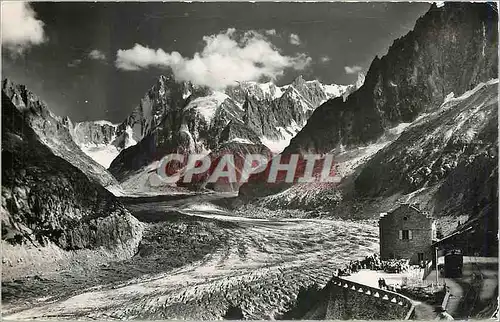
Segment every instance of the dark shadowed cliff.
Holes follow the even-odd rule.
[[[386,129],[403,122],[410,122],[423,112],[430,112],[439,106],[447,95],[452,92],[457,96],[483,82],[498,77],[498,55],[497,51],[498,37],[497,25],[498,15],[490,5],[483,3],[447,3],[439,9],[433,4],[428,12],[416,22],[414,29],[403,37],[394,41],[387,54],[381,58],[375,57],[366,76],[364,84],[360,89],[350,95],[345,102],[339,98],[327,101],[315,111],[305,126],[292,141],[284,153],[292,153],[298,151],[309,151],[328,152],[341,144],[348,146],[371,143],[382,135]]]
[[[127,249],[131,255],[142,233],[142,226],[116,199],[113,195],[100,185],[92,181],[80,170],[62,158],[54,154],[41,140],[30,125],[29,118],[20,112],[6,95],[2,93],[2,227],[3,257],[4,261],[3,270],[5,274],[12,273],[21,274],[16,267],[20,265],[25,268],[31,265],[41,265],[43,261],[37,262],[38,248],[50,248],[53,256],[60,251],[70,251],[83,249],[116,248]],[[49,261],[58,259],[55,257],[43,259]]]

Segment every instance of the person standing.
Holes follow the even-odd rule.
[[[436,308],[436,312],[438,312],[438,314],[435,320],[454,320],[454,318],[447,312],[445,311],[447,310],[440,306],[439,306]]]

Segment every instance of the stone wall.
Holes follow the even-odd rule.
[[[432,260],[431,243],[432,245],[432,219],[410,206],[405,204],[381,218],[379,222],[380,238],[380,255],[382,260],[393,258],[409,258],[412,264],[418,264],[418,253],[424,253],[424,261]],[[412,235],[410,239],[400,239],[400,230],[411,230]]]
[[[328,286],[330,289],[325,319],[338,320],[346,320],[355,319],[370,320],[409,319],[413,312],[413,306],[411,300],[406,297],[396,293],[366,286],[358,283],[347,281],[337,277],[333,277]]]

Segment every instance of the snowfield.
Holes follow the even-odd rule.
[[[221,92],[215,91],[210,95],[206,97],[202,97],[196,98],[187,105],[185,109],[187,110],[192,109],[196,109],[204,118],[209,124],[214,117],[217,110],[225,100],[230,99],[229,96]]]
[[[113,160],[119,155],[120,151],[113,145],[107,145],[101,144],[103,145],[81,145],[80,147],[83,152],[94,160],[101,165],[107,169],[110,165]]]

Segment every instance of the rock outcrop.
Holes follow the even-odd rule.
[[[106,121],[87,121],[83,122],[79,122],[74,125],[68,125],[67,126],[72,134],[74,141],[79,145],[107,145],[112,144],[116,137],[117,129],[117,125]],[[67,117],[66,120],[70,120]],[[66,122],[70,124],[72,123]]]
[[[489,4],[448,3],[438,9],[434,3],[428,12],[416,22],[414,29],[401,38],[394,41],[387,54],[381,58],[375,57],[367,73],[363,86],[349,96],[345,102],[340,98],[330,100],[315,110],[308,123],[292,141],[284,153],[303,151],[328,152],[340,145],[348,146],[364,145],[373,142],[383,134],[385,130],[398,124],[413,121],[422,113],[436,110],[450,92],[460,95],[480,83],[498,77],[498,59],[497,55],[498,35],[497,26],[498,14]]]
[[[123,150],[110,165],[110,171],[128,189],[139,191],[152,189],[156,186],[165,187],[151,182],[149,176],[155,170],[159,160],[170,153],[192,154],[210,154],[211,159],[218,158],[221,150],[227,151],[229,147],[235,148],[235,154],[244,151],[263,151],[267,154],[283,147],[300,129],[317,106],[334,95],[342,95],[348,86],[330,85],[323,85],[317,81],[306,81],[299,76],[292,84],[280,87],[270,83],[263,84],[247,82],[227,88],[224,93],[186,83],[177,83],[171,78],[162,76],[147,94],[133,112],[117,129],[113,144],[120,148],[124,137],[139,142]],[[195,186],[200,186],[198,181]]]
[[[66,160],[79,169],[84,172],[87,177],[94,182],[111,189],[117,190],[119,185],[115,178],[102,166],[84,153],[74,141],[70,131],[72,124],[69,118],[62,118],[53,114],[45,103],[23,85],[16,84],[6,78],[2,84],[2,91],[4,94],[18,110],[28,125],[37,135],[43,143],[56,155]]]
[[[386,56],[374,60],[362,87],[349,95],[345,102],[340,98],[330,100],[315,110],[306,125],[283,152],[286,157],[289,153],[326,152],[334,154],[336,167],[343,177],[339,184],[317,183],[287,184],[271,187],[256,176],[240,188],[240,196],[247,198],[266,196],[257,200],[258,205],[274,208],[312,209],[347,218],[371,218],[404,202],[417,203],[425,210],[440,218],[476,218],[486,212],[495,218],[491,205],[498,202],[497,172],[498,116],[498,80],[497,57],[498,32],[492,27],[498,20],[496,12],[489,4],[446,3],[441,9],[432,4],[428,13],[418,20],[414,30],[394,43]]]
[[[50,247],[58,250],[58,254],[71,251],[109,249],[122,248],[131,256],[142,234],[142,226],[116,199],[111,193],[63,158],[54,154],[53,150],[46,145],[44,139],[33,128],[33,116],[29,113],[25,113],[12,103],[12,97],[2,93],[2,243],[4,243],[3,268],[4,276],[17,275],[28,272],[31,266],[42,265],[35,259],[39,249]],[[45,108],[40,108],[39,113],[49,113]],[[59,260],[57,258],[46,258],[47,262]]]

